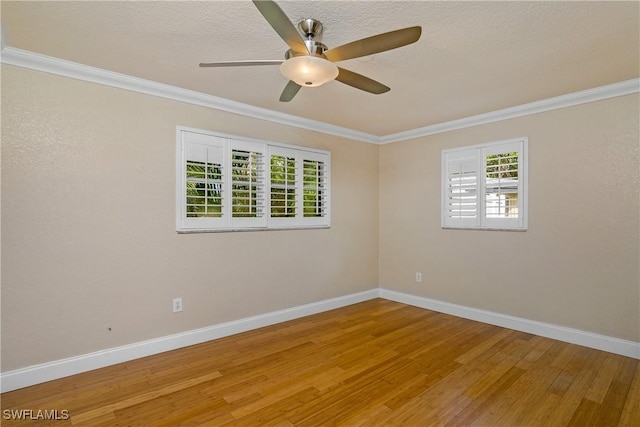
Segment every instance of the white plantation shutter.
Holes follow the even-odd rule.
[[[231,146],[230,160],[231,178],[229,193],[231,197],[231,205],[230,226],[234,228],[255,227],[266,227],[265,201],[266,197],[266,175],[266,151],[264,145],[242,141],[232,141]]]
[[[329,183],[330,175],[328,155],[320,153],[304,152],[299,153],[301,157],[302,173],[301,179],[302,193],[302,223],[306,225],[329,225]]]
[[[442,151],[442,226],[454,228],[510,229],[526,230],[527,224],[527,138]]]
[[[330,179],[330,165],[328,154],[298,150],[281,147],[269,146],[269,225],[273,227],[307,227],[330,226],[330,199],[329,195]]]
[[[270,185],[269,198],[269,224],[277,226],[294,226],[298,225],[296,220],[299,212],[298,206],[300,198],[300,191],[299,182],[300,170],[297,150],[280,147],[269,146],[269,165],[270,169],[269,178]]]
[[[225,206],[224,202],[225,184],[225,143],[224,139],[196,133],[182,133],[183,143],[179,155],[183,166],[180,170],[181,177],[180,196],[181,202],[180,225],[184,229],[220,228],[225,225]]]
[[[240,139],[233,136],[177,127],[176,162],[177,187],[176,192],[176,231],[183,232],[225,231],[276,228],[297,228],[328,227],[330,223],[330,152],[285,145],[271,144],[258,140]]]
[[[464,227],[475,227],[480,225],[480,211],[479,196],[480,190],[478,172],[478,150],[471,149],[449,152],[443,155],[443,172],[444,185],[442,206],[443,204],[443,226]]]
[[[525,174],[524,153],[525,145],[523,140],[518,140],[497,144],[493,144],[482,149],[483,185],[484,226],[491,228],[524,228],[525,221],[526,198],[523,193],[524,180]]]

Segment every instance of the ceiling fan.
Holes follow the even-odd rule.
[[[333,80],[373,94],[387,93],[390,88],[372,79],[337,66],[334,62],[366,56],[401,47],[415,42],[421,37],[421,26],[414,26],[361,39],[332,49],[313,39],[322,33],[322,24],[313,18],[305,19],[298,23],[299,32],[279,6],[272,0],[253,0],[254,4],[267,21],[290,48],[285,54],[285,60],[253,60],[200,63],[199,67],[221,67],[246,66],[280,65],[280,71],[289,80],[280,97],[281,102],[290,102],[302,87],[316,87]]]

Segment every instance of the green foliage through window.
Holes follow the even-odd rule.
[[[222,174],[221,165],[213,163],[208,163],[192,161],[187,161],[186,170],[186,211],[187,217],[222,217]]]
[[[324,163],[319,161],[304,160],[303,165],[303,213],[304,217],[319,217],[323,216],[323,207],[324,170]]]
[[[263,167],[263,159],[261,154],[247,151],[234,150],[232,154],[232,217],[256,217],[262,215],[262,207],[260,203],[263,184],[259,181]]]
[[[176,193],[176,231],[181,232],[196,232],[312,228],[325,228],[330,226],[330,153],[322,150],[241,138],[191,129],[179,128],[176,151],[178,186]]]
[[[295,217],[296,213],[296,169],[295,158],[288,157],[277,155],[272,155],[270,161],[271,197],[271,217]]]

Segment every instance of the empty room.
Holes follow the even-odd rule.
[[[640,426],[640,2],[219,1],[1,1],[1,16],[1,275],[0,424],[49,426]]]

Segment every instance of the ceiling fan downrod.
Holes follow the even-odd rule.
[[[321,22],[312,18],[308,18],[299,22],[297,26],[304,38],[303,40],[311,56],[315,56],[324,58],[324,52],[328,50],[327,46],[320,42],[315,40],[314,39],[322,34],[323,26]],[[285,54],[285,60],[296,56],[301,56],[302,54],[294,52],[291,48]]]
[[[316,37],[321,35],[323,30],[323,26],[321,22],[312,18],[306,18],[299,22],[297,26],[303,35],[308,39],[312,39]]]

